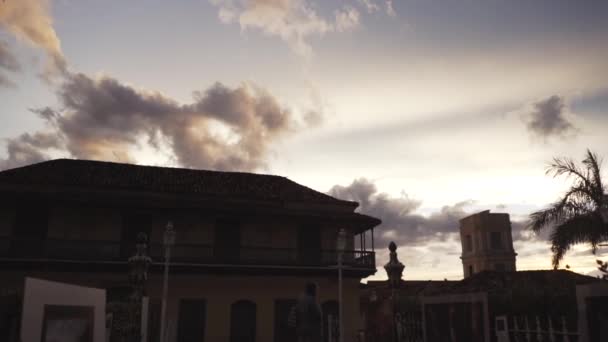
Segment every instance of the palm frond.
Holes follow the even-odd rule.
[[[602,180],[601,171],[601,166],[602,160],[598,158],[596,154],[589,150],[587,150],[587,154],[586,158],[582,161],[591,174],[594,193],[596,198],[601,202],[603,202],[603,197],[606,190]]]
[[[563,175],[569,177],[573,176],[584,182],[586,184],[590,183],[588,175],[581,169],[577,165],[572,159],[568,158],[554,158],[552,163],[549,164],[546,170],[546,175],[553,175],[553,177],[557,177]]]
[[[529,216],[528,228],[537,233],[546,227],[552,224],[559,224],[568,220],[576,216],[590,212],[592,208],[587,208],[585,200],[589,195],[585,188],[582,186],[575,186],[568,191],[562,198],[545,209],[534,212]]]
[[[566,252],[574,245],[582,243],[589,243],[594,254],[599,243],[608,239],[608,234],[601,219],[595,212],[576,216],[556,226],[553,231],[550,237],[552,245],[551,249],[553,253],[553,258],[552,262],[554,267],[558,267]]]

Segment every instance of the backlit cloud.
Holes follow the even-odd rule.
[[[8,159],[1,164],[5,168],[46,159],[45,150],[58,147],[59,140],[49,140],[48,136],[53,135],[61,138],[62,147],[76,158],[111,160],[130,162],[136,161],[129,151],[144,137],[152,148],[158,148],[162,145],[168,146],[177,164],[188,167],[222,170],[252,170],[263,167],[272,143],[282,135],[294,129],[296,121],[291,111],[279,103],[277,99],[264,89],[253,84],[245,83],[233,89],[217,83],[204,91],[195,92],[193,103],[182,104],[157,92],[140,90],[109,77],[95,79],[83,74],[73,74],[68,77],[58,91],[58,96],[61,103],[61,111],[46,108],[33,111],[47,122],[50,129],[32,136],[24,135],[9,141]]]
[[[421,202],[404,196],[400,197],[394,197],[379,191],[374,183],[367,179],[363,178],[352,181],[351,185],[345,186],[336,185],[329,191],[330,195],[342,199],[356,201],[360,203],[358,211],[381,219],[382,223],[377,232],[379,245],[388,245],[389,241],[394,241],[399,245],[413,245],[432,240],[444,240],[459,233],[459,219],[470,214],[466,209],[472,202],[466,201],[444,206],[438,211],[426,216],[419,213]]]
[[[327,18],[320,14],[315,2],[308,0],[209,0],[219,8],[219,19],[226,24],[233,23],[238,23],[242,30],[257,29],[267,35],[279,37],[286,42],[294,53],[304,57],[310,57],[312,53],[312,48],[309,42],[310,37],[321,37],[329,32],[343,32],[352,30],[359,25],[360,12],[352,6],[345,6],[335,10],[335,18]]]
[[[446,205],[426,215],[421,214],[421,201],[415,200],[403,195],[399,198],[379,191],[373,182],[365,178],[355,179],[349,186],[336,185],[327,193],[338,198],[360,202],[357,211],[382,219],[382,224],[375,230],[375,246],[378,251],[377,263],[379,268],[388,261],[388,255],[386,249],[390,241],[394,241],[400,248],[400,255],[403,261],[407,260],[407,266],[436,268],[440,265],[457,265],[455,273],[460,274],[460,266],[458,257],[461,252],[459,231],[460,219],[480,211],[472,200],[463,201],[450,205]],[[513,241],[519,246],[530,244],[541,247],[536,250],[526,250],[521,257],[526,258],[540,259],[545,258],[549,260],[547,241],[547,234],[538,235],[532,234],[526,228],[526,220],[519,220],[512,216],[511,220]],[[449,272],[454,272],[453,267]]]
[[[6,145],[8,158],[4,160],[0,160],[0,170],[12,168],[34,163],[40,162],[47,159],[45,152],[46,150],[59,147],[61,143],[59,138],[55,134],[38,132],[33,134],[25,133],[15,138],[7,139]]]
[[[9,49],[7,43],[0,40],[0,86],[14,86],[14,82],[11,81],[8,76],[4,75],[5,72],[14,72],[19,71],[21,67],[17,59]]]
[[[0,27],[3,27],[12,33],[18,38],[44,51],[48,57],[48,63],[41,76],[47,79],[63,74],[67,71],[67,64],[62,51],[60,41],[53,27],[53,22],[49,12],[49,4],[47,0],[5,0],[0,3]]]

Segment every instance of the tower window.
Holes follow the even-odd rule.
[[[467,235],[465,236],[464,245],[465,251],[469,252],[473,250],[472,242],[472,238],[471,235]]]
[[[500,232],[491,232],[490,237],[490,242],[492,249],[503,249],[503,247],[502,236]]]
[[[473,265],[469,265],[468,270],[469,276],[472,276],[474,272]]]

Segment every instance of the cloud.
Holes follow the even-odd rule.
[[[6,140],[7,158],[0,161],[0,168],[4,169],[37,162],[49,158],[49,150],[58,149],[76,158],[109,160],[125,162],[137,162],[132,154],[134,149],[149,147],[163,153],[167,152],[174,163],[184,167],[248,171],[264,167],[272,144],[285,133],[320,122],[322,114],[315,107],[303,116],[304,126],[300,125],[291,112],[266,90],[252,83],[244,83],[234,89],[217,83],[205,90],[194,92],[192,103],[182,104],[157,92],[141,90],[110,77],[93,78],[87,75],[69,72],[60,46],[60,42],[53,28],[47,0],[9,0],[0,3],[0,24],[17,37],[43,49],[49,57],[49,64],[43,76],[48,80],[57,75],[61,75],[61,83],[54,83],[60,110],[51,107],[30,110],[44,120],[47,127],[41,131]],[[297,28],[294,35],[300,37],[317,30],[314,21],[316,13],[303,2],[299,4],[286,0],[239,2],[247,7],[240,18],[244,26],[259,24],[266,19],[273,18],[275,12],[287,13],[285,19],[295,19]],[[0,69],[15,70],[20,67],[4,43],[0,47]],[[343,29],[349,29],[357,16],[350,12],[342,21]],[[283,23],[274,22],[275,30],[281,31]],[[9,81],[0,74],[0,82],[6,85]],[[232,8],[231,1],[223,1],[228,7]],[[266,29],[274,33],[272,25]]]
[[[144,137],[151,147],[158,149],[162,146],[168,146],[177,164],[187,167],[247,171],[263,167],[270,148],[277,138],[293,129],[295,121],[291,111],[282,106],[275,97],[260,87],[247,83],[231,89],[218,82],[204,91],[194,93],[194,102],[183,105],[159,93],[140,90],[109,77],[95,79],[83,74],[71,74],[57,92],[62,108],[61,112],[48,108],[34,110],[50,127],[48,132],[9,141],[9,158],[1,164],[6,167],[38,161],[46,157],[42,150],[58,145],[41,139],[52,134],[61,137],[62,145],[73,157],[131,162],[135,161],[130,152]],[[11,153],[11,148],[16,151],[21,153]]]
[[[65,74],[67,70],[67,64],[61,49],[60,41],[53,27],[52,19],[49,13],[49,4],[47,0],[5,0],[0,3],[0,24],[17,37],[45,51],[48,58],[48,63],[42,75],[45,79],[50,79],[55,76]]]
[[[528,131],[534,135],[546,139],[552,137],[566,137],[576,133],[576,127],[566,118],[566,108],[563,97],[556,95],[550,97],[539,101],[533,104],[530,112],[524,115]]]
[[[13,168],[42,161],[47,159],[43,151],[52,148],[58,148],[61,144],[60,139],[55,135],[51,133],[44,133],[40,132],[32,135],[25,133],[16,138],[7,139],[7,150],[8,158],[4,160],[0,160],[0,170]]]
[[[386,4],[385,2],[386,8],[386,14],[392,17],[396,17],[397,15],[397,13],[394,8],[393,1],[391,0],[386,0]]]
[[[360,25],[360,14],[358,10],[352,7],[347,7],[340,11],[336,11],[335,15],[336,15],[335,25],[337,32],[345,32],[353,30]]]
[[[381,8],[373,1],[375,0],[358,0],[359,4],[360,4],[366,9],[368,13],[373,13],[379,10]]]
[[[8,44],[4,41],[0,41],[0,87],[12,87],[15,85],[8,77],[3,74],[3,71],[14,72],[20,71],[21,67],[17,59],[8,48]]]
[[[262,31],[266,35],[279,37],[288,44],[291,50],[299,56],[308,57],[312,56],[312,49],[308,40],[312,36],[321,37],[330,32],[339,32],[350,31],[359,25],[359,12],[354,8],[347,6],[335,11],[335,19],[333,20],[322,17],[317,10],[317,6],[308,0],[210,0],[211,3],[219,8],[219,19],[226,24],[233,23],[238,23],[242,30],[255,29]]]
[[[466,201],[446,206],[428,216],[421,215],[415,212],[420,208],[421,202],[407,197],[392,197],[385,193],[379,192],[375,184],[367,179],[363,178],[354,181],[348,186],[335,185],[329,192],[330,195],[342,199],[356,201],[360,203],[358,211],[379,218],[383,221],[376,233],[378,237],[378,246],[386,246],[391,240],[400,245],[414,245],[434,240],[445,240],[459,233],[459,219],[471,214],[465,210],[472,202]]]
[[[459,272],[461,265],[457,258],[461,252],[459,231],[460,219],[480,211],[480,207],[471,200],[463,201],[450,205],[446,205],[428,215],[420,214],[421,202],[410,198],[405,195],[395,197],[379,191],[373,182],[364,178],[354,180],[350,185],[345,186],[337,185],[331,188],[328,194],[338,198],[359,202],[358,212],[380,218],[383,222],[375,231],[375,247],[378,252],[376,265],[381,266],[388,261],[387,246],[393,240],[399,247],[399,256],[407,266],[418,267],[422,273],[424,268],[447,267],[457,266]],[[525,219],[520,220],[511,218],[513,240],[520,250],[520,258],[529,259],[550,260],[549,249],[547,242],[548,234],[535,235],[526,229]]]

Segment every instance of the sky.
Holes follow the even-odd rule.
[[[0,8],[0,170],[60,157],[79,158],[208,169],[279,174],[322,192],[361,202],[359,211],[380,217],[384,222],[376,231],[377,264],[386,263],[388,241],[397,241],[400,260],[405,264],[404,279],[462,279],[458,219],[482,210],[511,213],[518,269],[550,269],[552,256],[545,236],[534,236],[524,229],[528,214],[553,202],[569,185],[568,180],[546,176],[545,169],[553,157],[566,156],[581,161],[587,149],[608,157],[608,2],[600,0],[138,0],[2,0]],[[605,247],[594,256],[587,245],[573,247],[562,264],[581,274],[594,271],[596,258],[608,257]],[[387,277],[381,267],[373,278]]]

